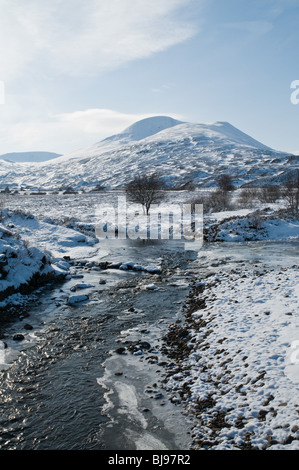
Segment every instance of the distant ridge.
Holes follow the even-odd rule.
[[[56,158],[60,157],[61,155],[56,153],[40,151],[33,151],[29,152],[20,152],[8,153],[1,155],[0,154],[0,159],[12,162],[42,162],[50,160]]]

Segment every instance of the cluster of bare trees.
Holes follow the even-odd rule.
[[[240,191],[238,199],[238,204],[242,207],[250,207],[254,205],[258,201],[264,203],[274,203],[282,198],[282,189],[277,185],[268,185],[261,188],[244,188]]]
[[[297,172],[292,176],[288,177],[284,185],[283,194],[284,198],[286,201],[290,210],[294,212],[298,212],[299,208],[299,170],[297,170]]]
[[[194,194],[193,203],[199,204],[203,204],[205,212],[226,210],[231,209],[236,205],[240,207],[253,207],[257,202],[268,203],[274,203],[280,200],[284,201],[288,210],[294,213],[299,213],[299,170],[296,172],[292,172],[282,185],[266,185],[260,188],[254,187],[245,187],[238,193],[238,197],[233,198],[235,187],[232,176],[228,174],[222,174],[218,176],[216,189],[205,193]],[[157,203],[161,201],[165,194],[165,190],[169,189],[158,173],[139,175],[126,184],[125,190],[128,196],[133,202],[142,204],[145,213],[148,214],[152,203]],[[234,198],[234,203],[231,202]]]
[[[193,200],[193,204],[202,204],[204,212],[207,213],[211,211],[218,212],[216,211],[228,210],[232,208],[232,195],[235,188],[231,175],[225,174],[221,174],[217,179],[217,185],[215,190],[209,191],[206,193],[202,192],[196,196]]]
[[[261,187],[243,188],[239,193],[237,198],[234,198],[234,203],[232,203],[232,196],[235,189],[231,175],[220,175],[217,181],[217,188],[208,195],[200,197],[200,201],[199,202],[197,197],[197,203],[201,202],[204,206],[206,211],[216,211],[232,209],[236,205],[243,207],[252,207],[259,202],[269,204],[274,203],[280,200],[284,202],[287,209],[294,214],[299,212],[299,170],[291,173],[282,184],[271,184]]]
[[[145,214],[149,214],[151,204],[160,202],[165,196],[165,191],[170,189],[169,188],[158,173],[151,174],[142,174],[137,176],[126,184],[125,190],[128,197],[132,202],[141,204],[143,206]],[[208,196],[202,194],[191,202],[195,204],[202,204],[205,211],[214,210],[221,210],[230,206],[231,193],[235,188],[231,176],[226,174],[219,177],[217,183],[217,189],[209,194]],[[196,188],[192,185],[192,192]]]
[[[247,207],[254,204],[254,202],[259,201],[263,203],[274,203],[280,200],[284,202],[287,209],[293,213],[298,213],[299,209],[299,170],[289,175],[284,182],[279,185],[267,185],[261,188],[245,188],[240,191],[238,203],[242,206]]]

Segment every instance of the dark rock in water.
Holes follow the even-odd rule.
[[[142,349],[150,349],[151,347],[150,343],[149,343],[145,341],[141,341],[139,344]]]
[[[150,343],[143,341],[138,340],[136,341],[127,341],[128,347],[127,345],[128,350],[132,353],[140,351],[146,349],[144,350],[149,350],[151,347]]]
[[[27,323],[24,325],[24,329],[28,330],[32,330],[33,328],[33,326]]]
[[[123,263],[122,262],[118,262],[116,263],[108,263],[108,269],[119,269],[120,267]]]
[[[16,341],[21,341],[25,339],[24,335],[20,334],[17,334],[13,336],[13,340]]]
[[[106,260],[105,262],[102,262],[98,263],[99,268],[104,270],[107,269],[107,268],[109,264]]]
[[[106,284],[106,280],[102,279],[100,279],[99,282],[99,284]]]
[[[95,262],[91,261],[89,262],[87,262],[86,265],[87,268],[93,268],[95,266]]]
[[[185,337],[189,336],[190,332],[189,334],[188,330],[184,329],[183,328],[179,334],[178,333],[178,338],[180,339],[187,338]]]
[[[126,348],[122,347],[118,348],[115,350],[115,353],[120,354],[124,354],[126,350]]]
[[[164,397],[162,393],[158,393],[153,397],[157,400],[162,399]]]

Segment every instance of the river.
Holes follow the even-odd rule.
[[[42,289],[38,303],[31,308],[30,316],[8,327],[5,338],[7,366],[0,374],[0,449],[61,450],[105,449],[122,450],[171,450],[188,449],[191,441],[192,418],[186,415],[182,404],[170,402],[163,388],[165,365],[172,366],[161,352],[162,339],[170,323],[182,321],[181,307],[193,281],[202,279],[209,273],[218,269],[232,269],[233,265],[253,263],[261,267],[288,266],[294,264],[298,255],[298,243],[257,243],[236,244],[206,244],[199,253],[187,252],[174,246],[119,247],[105,257],[98,256],[99,260],[119,261],[121,257],[144,265],[162,263],[163,275],[153,275],[131,271],[87,269],[83,265],[76,270],[90,286],[90,300],[72,307],[66,301],[72,287],[79,280],[71,279],[61,285]],[[26,340],[16,343],[12,338],[15,333],[23,333]],[[32,329],[23,329],[29,323]]]

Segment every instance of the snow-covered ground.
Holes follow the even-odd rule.
[[[85,259],[93,256],[99,250],[95,246],[97,241],[93,234],[84,234],[79,229],[69,228],[62,224],[56,224],[50,219],[39,219],[30,214],[17,210],[10,210],[6,209],[1,212],[0,239],[0,309],[10,304],[22,305],[24,299],[21,295],[26,295],[47,281],[62,279],[69,274],[70,266],[68,259]]]
[[[30,246],[20,237],[14,232],[7,229],[2,223],[0,226],[0,308],[4,308],[9,301],[16,304],[20,301],[20,294],[26,295],[43,283],[63,276],[64,271],[57,266],[51,264],[50,256],[46,254],[40,249],[35,246]]]
[[[248,211],[247,215],[240,214],[236,210],[234,215],[230,214],[227,218],[224,216],[220,219],[219,217],[215,219],[212,214],[211,220],[206,223],[205,234],[206,240],[210,242],[221,241],[234,242],[269,240],[270,241],[295,240],[299,240],[299,217],[286,212],[282,214],[274,211],[269,213],[261,211]]]
[[[41,249],[50,253],[53,259],[65,256],[70,256],[73,258],[83,258],[91,254],[96,252],[95,246],[96,239],[83,233],[77,228],[70,228],[62,224],[57,224],[49,218],[39,219],[30,214],[19,211],[3,211],[2,222],[3,224],[17,233],[32,246],[37,246]]]
[[[175,397],[186,400],[187,406],[196,417],[193,433],[194,448],[218,449],[299,449],[299,404],[298,400],[299,386],[299,288],[298,280],[299,266],[295,265],[287,268],[264,269],[262,265],[250,267],[246,265],[231,271],[221,271],[195,284],[186,304],[186,328],[189,334],[185,340],[190,352],[179,362],[179,371],[169,377],[167,384],[168,391]]]

